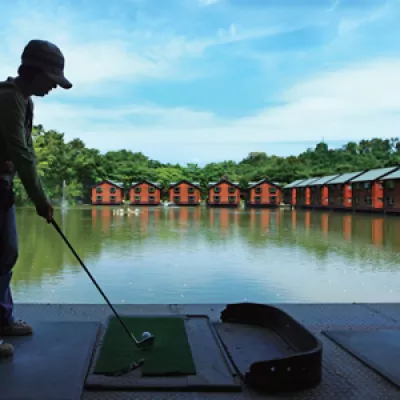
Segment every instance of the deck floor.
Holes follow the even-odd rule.
[[[253,393],[246,388],[241,393],[202,393],[180,392],[152,392],[148,391],[134,392],[100,392],[84,391],[83,400],[122,400],[135,398],[144,400],[163,399],[203,399],[222,400],[280,398],[301,399],[369,399],[400,399],[400,390],[396,387],[338,346],[320,332],[325,329],[358,328],[400,328],[400,304],[274,304],[295,318],[319,337],[323,344],[323,380],[320,386],[316,388],[303,393],[277,396],[263,396]],[[16,317],[31,321],[98,321],[103,322],[112,313],[106,305],[46,304],[16,304]],[[221,304],[193,305],[119,305],[115,307],[121,314],[181,314],[186,313],[206,314],[214,321],[218,321],[220,313],[226,306]]]

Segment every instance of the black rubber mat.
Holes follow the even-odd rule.
[[[400,370],[399,366],[400,352],[400,329],[381,329],[377,330],[364,330],[360,331],[354,330],[332,330],[322,331],[328,337],[368,366],[375,371],[400,388]]]
[[[0,399],[15,400],[59,400],[76,400],[81,398],[87,373],[100,326],[97,322],[38,322],[33,324],[34,332],[33,336],[19,337],[6,337],[6,341],[13,344],[15,352],[12,358],[0,360]]]

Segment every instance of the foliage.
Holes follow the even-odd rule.
[[[38,168],[46,191],[55,204],[61,200],[63,181],[66,181],[66,195],[70,203],[79,202],[90,202],[91,186],[105,178],[124,183],[127,188],[132,182],[144,179],[161,183],[165,190],[170,183],[183,179],[199,182],[204,193],[206,193],[208,182],[219,180],[223,176],[227,176],[230,180],[239,182],[242,187],[246,187],[248,182],[266,178],[283,185],[296,179],[327,175],[395,165],[400,163],[400,142],[399,138],[362,140],[358,143],[350,142],[340,148],[331,149],[323,142],[317,144],[315,149],[309,149],[297,156],[280,157],[260,152],[251,153],[238,163],[230,160],[210,163],[201,168],[196,163],[183,166],[176,164],[165,164],[151,159],[140,152],[134,152],[126,150],[112,151],[102,154],[98,150],[87,148],[79,138],[65,143],[64,134],[53,130],[47,131],[40,125],[34,127],[33,135]],[[29,202],[21,182],[16,178],[15,187],[17,204],[24,204]]]

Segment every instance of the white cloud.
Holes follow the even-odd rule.
[[[6,36],[0,58],[1,74],[14,74],[19,64],[22,50],[26,43],[33,38],[43,38],[54,42],[60,47],[66,58],[66,74],[76,86],[72,93],[86,95],[91,91],[87,88],[96,90],[95,85],[110,82],[136,83],[148,79],[158,78],[182,80],[193,75],[193,71],[183,75],[178,64],[185,57],[195,57],[201,54],[208,43],[198,42],[190,42],[186,38],[145,31],[112,31],[113,26],[103,21],[86,22],[73,15],[67,14],[55,15],[51,9],[39,14],[34,11],[30,11],[28,17],[25,12],[23,20],[17,17],[11,21],[9,30],[10,34]],[[94,38],[88,34],[82,42],[82,31],[86,23],[88,32],[98,31]],[[26,25],[26,19],[31,22]]]
[[[22,50],[26,43],[33,38],[43,38],[54,42],[60,47],[66,58],[66,74],[75,86],[68,96],[100,96],[116,90],[114,83],[131,85],[157,79],[179,81],[188,80],[213,72],[212,68],[198,62],[208,48],[221,45],[275,35],[291,29],[284,25],[275,27],[271,26],[259,28],[255,27],[248,28],[232,23],[214,32],[208,32],[206,36],[190,38],[172,31],[158,30],[152,25],[154,22],[143,24],[147,28],[127,26],[118,23],[118,20],[87,19],[72,9],[65,7],[58,7],[50,2],[43,2],[40,12],[30,8],[21,10],[25,4],[20,2],[8,20],[3,35],[5,39],[0,46],[0,72],[2,76],[13,75],[18,67]]]
[[[37,120],[47,128],[55,128],[67,133],[67,138],[80,137],[90,145],[101,149],[114,148],[137,148],[142,143],[239,143],[310,140],[319,140],[323,137],[327,140],[357,140],[370,137],[389,137],[396,136],[400,127],[400,80],[397,75],[400,68],[400,59],[388,59],[374,62],[366,65],[357,65],[335,72],[331,72],[312,77],[299,83],[283,93],[281,97],[285,104],[274,108],[265,108],[257,113],[243,118],[230,120],[220,118],[211,112],[198,111],[185,108],[163,108],[155,106],[129,105],[123,108],[109,109],[76,106],[67,106],[57,103],[52,103],[52,99],[41,100],[37,107]],[[134,122],[137,117],[141,122]]]
[[[206,50],[212,47],[264,37],[269,37],[310,24],[309,20],[289,24],[286,19],[278,19],[261,26],[256,24],[250,29],[246,28],[246,19],[236,18],[221,20],[222,29],[209,31],[203,36],[190,36],[163,29],[157,30],[154,21],[138,23],[127,29],[115,19],[88,21],[81,15],[66,8],[53,7],[50,0],[40,13],[24,8],[24,14],[17,8],[7,21],[10,25],[2,28],[4,40],[0,45],[0,75],[15,74],[23,44],[33,37],[47,38],[58,44],[65,53],[67,61],[66,74],[75,85],[72,91],[57,91],[48,98],[37,100],[35,123],[42,123],[46,129],[55,129],[65,132],[67,140],[78,136],[90,146],[103,150],[119,148],[137,149],[141,144],[158,143],[252,143],[303,140],[358,139],[376,136],[395,136],[400,126],[400,85],[398,75],[400,59],[383,59],[309,77],[282,92],[277,100],[283,105],[273,108],[265,108],[243,118],[222,118],[211,111],[182,108],[166,108],[151,104],[136,104],[134,84],[151,80],[186,80],[202,74],[212,73],[215,66],[221,71],[221,65],[207,64],[200,62]],[[387,8],[383,8],[360,21],[346,21],[339,26],[340,47],[346,41],[344,36],[361,24],[376,20],[387,14]],[[112,103],[120,87],[130,91],[125,107],[116,108]],[[279,55],[258,51],[254,57],[268,57],[268,63],[277,67],[273,72],[278,73]],[[106,100],[101,106],[90,106],[92,98]],[[85,102],[73,104],[79,95]],[[267,92],[271,89],[260,84],[260,90]],[[326,23],[318,19],[314,24]]]

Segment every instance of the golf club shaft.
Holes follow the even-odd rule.
[[[51,223],[63,239],[72,252],[80,263],[82,267],[86,272],[94,284],[116,316],[130,338],[134,341],[136,345],[138,344],[136,339],[132,335],[127,327],[116,311],[111,303],[94,278],[72,246],[53,218]]]

